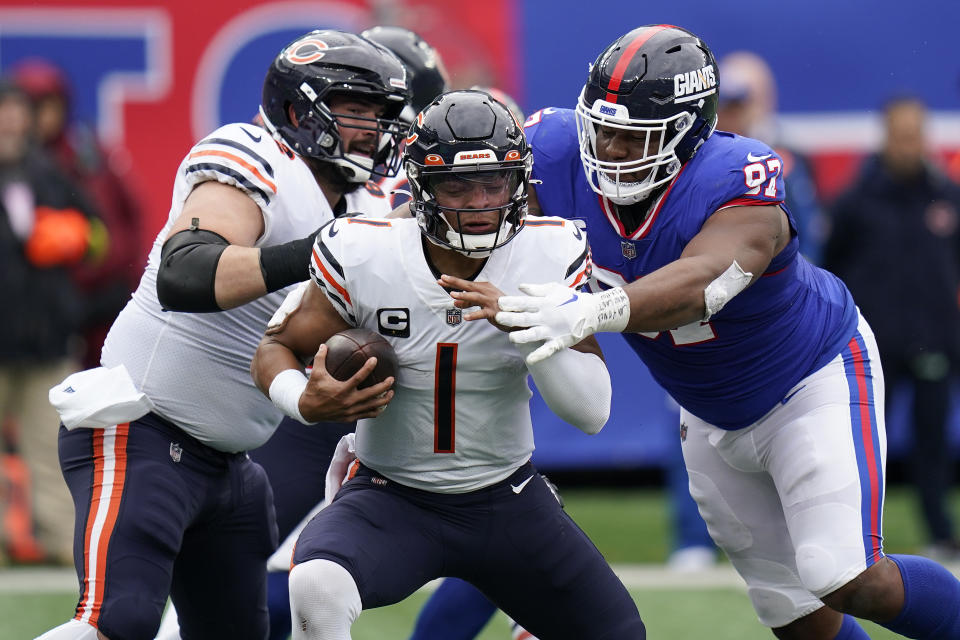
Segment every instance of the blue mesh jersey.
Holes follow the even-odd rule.
[[[801,380],[837,355],[856,330],[857,311],[849,291],[836,276],[807,262],[799,253],[795,221],[785,206],[781,159],[765,143],[724,132],[715,132],[674,179],[641,226],[629,235],[587,181],[580,160],[574,111],[549,108],[533,114],[524,126],[534,154],[533,178],[542,181],[536,192],[544,214],[583,221],[592,250],[596,282],[602,289],[631,282],[679,258],[682,251],[712,213],[730,206],[779,204],[787,212],[793,237],[760,278],[710,319],[661,333],[623,334],[655,378],[680,405],[699,418],[724,429],[741,429],[759,420]]]

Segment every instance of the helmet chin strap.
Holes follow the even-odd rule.
[[[612,180],[602,172],[598,172],[598,185],[604,196],[613,203],[620,205],[633,205],[643,200],[650,194],[652,187],[648,186],[653,180],[656,168],[643,181],[635,182],[620,182]]]
[[[445,247],[453,250],[467,257],[474,258],[485,258],[491,255],[499,234],[503,229],[506,222],[502,222],[497,232],[482,234],[462,234],[456,231],[445,218],[441,218],[447,227],[445,236],[449,246]],[[443,245],[435,240],[431,239],[436,244]]]
[[[647,199],[662,184],[655,184],[661,165],[652,168],[649,174],[641,181],[630,182],[616,181],[612,179],[603,172],[597,171],[598,185],[605,198],[618,205],[632,205]],[[679,162],[674,161],[665,166],[665,177],[673,179],[681,168]]]
[[[448,229],[446,236],[448,241],[456,252],[471,258],[484,258],[490,256],[493,251],[492,247],[495,242],[497,237],[497,233],[481,234],[461,234],[456,232],[452,229]],[[463,248],[458,248],[458,245]]]
[[[460,235],[448,229],[447,236],[447,244],[443,243],[429,234],[425,233],[422,234],[429,243],[447,250],[451,250],[470,258],[484,258],[488,257],[492,254],[493,250],[475,250],[469,251],[465,249],[456,248],[460,243]],[[492,234],[486,234],[478,237],[485,237]]]
[[[346,180],[355,183],[364,183],[369,180],[372,174],[373,164],[373,159],[367,156],[356,154],[345,154],[344,158],[337,158],[332,161],[340,170]]]

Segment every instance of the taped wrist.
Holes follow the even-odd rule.
[[[612,332],[617,333],[622,332],[626,329],[630,315],[630,301],[626,292],[620,286],[595,294],[597,303],[597,325],[596,332]]]
[[[312,424],[304,418],[299,409],[299,400],[309,381],[304,373],[295,369],[286,369],[275,376],[268,390],[268,394],[272,402],[286,415],[304,424]]]
[[[298,283],[310,279],[309,265],[313,244],[319,229],[307,237],[272,246],[260,248],[260,266],[267,292],[273,292],[292,284]]]
[[[222,310],[215,300],[215,283],[217,267],[222,253],[230,243],[222,236],[212,231],[200,229],[187,229],[174,234],[163,244],[157,278],[157,293],[159,301],[165,310],[192,312],[214,312]]]

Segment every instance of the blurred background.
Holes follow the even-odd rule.
[[[929,156],[946,174],[960,178],[960,58],[952,41],[960,16],[960,3],[917,0],[907,12],[895,0],[811,0],[767,6],[699,0],[647,3],[623,0],[590,5],[577,0],[361,0],[196,2],[189,0],[142,1],[102,0],[95,3],[47,0],[19,3],[7,0],[0,7],[0,74],[42,59],[60,70],[67,119],[76,132],[86,132],[133,205],[125,231],[112,235],[112,252],[125,251],[113,272],[129,271],[131,287],[139,276],[148,247],[166,217],[175,169],[192,143],[223,123],[250,120],[258,107],[262,77],[275,52],[294,37],[311,28],[335,28],[358,32],[372,25],[395,24],[415,30],[441,53],[454,89],[479,85],[498,88],[514,97],[526,115],[546,106],[573,107],[593,57],[614,38],[642,23],[668,23],[683,26],[704,38],[720,61],[730,52],[747,50],[768,64],[775,89],[776,144],[806,157],[821,213],[854,180],[863,157],[879,148],[883,139],[882,105],[894,95],[914,95],[927,105]],[[591,472],[591,478],[607,481],[625,474],[638,481],[657,480],[677,446],[677,410],[615,337],[602,336],[614,379],[614,416],[600,436],[588,437],[556,420],[535,398],[538,466],[551,473]],[[911,442],[908,414],[909,390],[893,389],[896,400],[888,420],[891,479]],[[721,62],[721,100],[740,101],[750,89],[735,79],[725,81]],[[960,450],[960,415],[951,410],[949,444],[954,457]],[[829,231],[829,216],[822,216],[812,225],[812,237],[823,239]],[[86,361],[94,361],[99,349],[96,336],[86,336]]]
[[[908,93],[923,99],[929,110],[928,130],[931,153],[947,172],[960,177],[960,57],[951,43],[954,27],[960,23],[960,3],[918,0],[908,13],[895,0],[811,0],[768,7],[703,0],[675,0],[670,3],[607,2],[594,8],[576,0],[336,0],[273,2],[238,0],[230,3],[100,1],[95,3],[45,0],[20,4],[7,0],[0,8],[0,73],[28,59],[43,58],[63,69],[70,94],[70,120],[88,124],[108,152],[110,162],[138,199],[142,216],[135,254],[141,259],[167,214],[174,171],[191,143],[223,123],[249,120],[257,110],[263,73],[275,53],[293,37],[314,27],[358,31],[376,24],[396,24],[415,30],[441,53],[455,89],[479,85],[497,87],[513,96],[527,115],[545,106],[573,107],[593,57],[612,40],[636,25],[671,22],[704,37],[718,59],[735,50],[749,50],[766,60],[776,81],[780,141],[808,157],[819,199],[826,206],[854,179],[862,156],[878,147],[882,137],[881,106],[891,96]],[[675,408],[633,367],[629,377],[615,375],[615,417],[600,436],[589,439],[543,415],[536,459],[545,469],[658,467],[676,431]],[[909,430],[895,407],[889,429],[892,461],[909,445]],[[614,367],[619,366],[620,338],[604,340]],[[960,419],[951,417],[951,447],[960,449]]]
[[[594,4],[575,0],[359,0],[197,2],[193,0],[5,1],[0,4],[0,102],[7,96],[4,81],[15,80],[37,108],[33,142],[58,161],[77,199],[44,203],[73,217],[50,217],[57,230],[73,227],[86,241],[54,256],[36,236],[46,227],[37,206],[33,236],[18,223],[17,173],[5,156],[4,139],[14,136],[0,117],[0,194],[13,234],[40,247],[30,261],[71,283],[69,290],[39,288],[16,281],[0,250],[1,294],[8,298],[0,329],[10,336],[16,323],[33,323],[33,298],[75,299],[75,306],[42,313],[83,318],[75,323],[49,325],[61,344],[53,350],[0,343],[0,419],[4,420],[0,465],[1,562],[71,564],[36,542],[30,518],[30,476],[16,454],[26,445],[25,433],[48,434],[47,448],[55,448],[55,418],[34,418],[10,399],[24,394],[15,385],[38,374],[38,361],[52,381],[35,385],[42,390],[63,378],[63,369],[96,366],[103,334],[138,280],[150,245],[167,216],[175,170],[192,143],[224,123],[250,120],[257,111],[263,76],[275,53],[294,37],[317,27],[357,32],[374,25],[399,25],[415,31],[440,52],[454,88],[494,87],[510,95],[527,116],[544,107],[573,107],[595,55],[616,37],[641,24],[666,23],[685,27],[705,39],[720,62],[722,127],[764,139],[800,171],[787,177],[788,201],[801,226],[802,251],[819,264],[830,235],[832,208],[856,182],[864,160],[881,149],[887,136],[883,108],[892,97],[911,96],[927,107],[924,160],[954,181],[960,180],[960,59],[954,43],[960,2],[915,0],[908,11],[895,0],[811,0],[764,5],[693,0],[658,3],[617,0]],[[589,437],[554,417],[535,394],[536,464],[570,492],[567,506],[613,563],[660,562],[684,543],[685,477],[679,462],[678,411],[616,335],[600,338],[613,376],[613,417],[600,435]],[[902,382],[887,391],[894,397],[888,413],[889,482],[909,483],[908,456],[914,440],[911,385]],[[885,527],[895,548],[920,549],[925,537],[912,492],[892,491]],[[946,444],[955,468],[960,456],[960,388],[951,371]],[[943,235],[956,234],[958,211],[940,207],[932,218]],[[906,269],[923,269],[902,246],[889,249]],[[632,488],[630,495],[581,492],[587,486]],[[891,313],[915,303],[890,296]],[[72,596],[59,594],[58,606],[66,607]],[[71,590],[69,575],[55,589]],[[888,247],[871,247],[881,258]],[[955,490],[950,509],[958,511]]]

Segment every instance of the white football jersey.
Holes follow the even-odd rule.
[[[383,220],[354,218],[337,220],[325,227],[317,237],[311,268],[312,278],[347,322],[379,332],[395,348],[400,366],[391,403],[378,418],[358,422],[356,441],[358,458],[367,466],[404,485],[441,493],[459,493],[476,490],[503,480],[529,459],[534,447],[529,404],[531,395],[523,356],[504,333],[486,321],[465,322],[425,258],[419,226],[415,218]],[[568,220],[545,217],[530,219],[512,241],[491,253],[476,280],[493,282],[505,295],[519,295],[519,283],[561,282],[579,288],[590,275],[591,261],[585,235]]]
[[[235,452],[258,447],[270,437],[283,415],[253,384],[249,364],[271,316],[287,292],[286,288],[227,311],[212,313],[186,313],[163,311],[156,295],[156,278],[163,243],[192,189],[201,182],[214,180],[240,188],[258,204],[263,216],[265,231],[256,243],[256,247],[276,245],[306,236],[334,217],[328,202],[304,160],[276,142],[266,131],[250,124],[227,124],[197,143],[178,167],[168,221],[156,237],[140,285],[111,328],[102,350],[102,364],[109,367],[124,364],[140,390],[154,402],[156,412],[205,444],[222,451]],[[391,210],[384,197],[378,201],[363,187],[346,196],[347,210],[382,216]]]

